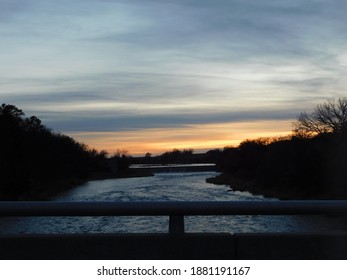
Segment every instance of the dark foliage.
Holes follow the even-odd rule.
[[[167,152],[163,153],[160,157],[161,162],[164,164],[170,164],[184,163],[191,163],[192,156],[193,154],[193,150],[187,149],[186,149],[182,151],[178,149],[174,149],[174,150]]]
[[[295,136],[279,139],[267,139],[247,140],[241,143],[239,147],[235,148],[226,148],[219,152],[217,163],[222,172],[226,174],[232,174],[235,178],[247,180],[254,182],[253,188],[258,192],[269,194],[276,197],[284,198],[311,199],[315,198],[328,199],[336,199],[347,198],[347,177],[345,173],[347,169],[347,139],[346,134],[340,133],[323,133],[311,138],[302,138]]]
[[[40,198],[44,193],[55,192],[59,192],[59,189],[53,190],[51,188],[62,188],[66,186],[66,182],[75,180],[82,180],[88,177],[92,172],[106,168],[104,159],[106,155],[104,151],[99,153],[93,149],[89,149],[86,145],[78,143],[73,139],[65,135],[53,132],[42,124],[40,120],[34,116],[26,118],[24,113],[16,107],[12,105],[1,104],[0,109],[0,129],[1,133],[0,142],[0,199],[5,200],[14,200]],[[65,182],[64,184],[57,184],[57,182]]]
[[[288,199],[347,199],[347,132],[346,128],[347,118],[347,98],[340,98],[336,100],[333,99],[316,107],[313,113],[301,113],[294,125],[293,135],[287,137],[250,140],[243,141],[237,148],[226,148],[221,151],[213,151],[214,158],[223,175],[216,178],[215,182],[229,184],[236,188],[238,187],[233,183],[252,182],[247,185],[247,190],[276,197]]]
[[[177,149],[173,149],[173,150],[165,152],[163,154],[156,156],[152,156],[152,154],[148,153],[143,157],[130,158],[131,164],[153,164],[157,165],[180,164],[187,164],[206,163],[210,163],[215,162],[215,158],[213,152],[208,153],[204,153],[199,154],[197,153],[193,153],[193,149],[185,149],[181,150]]]

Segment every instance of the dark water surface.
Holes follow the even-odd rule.
[[[217,174],[213,172],[197,172],[185,173],[159,173],[152,177],[117,179],[90,181],[57,197],[55,201],[253,201],[274,200],[244,192],[233,192],[226,186],[215,185],[206,183],[205,179]],[[119,233],[130,232],[134,233],[143,232],[168,232],[168,217],[30,217],[26,218],[18,217],[16,218],[4,218],[0,220],[0,233]],[[192,217],[185,217],[186,232],[311,232],[346,231],[345,220],[335,217],[274,216],[196,216]]]

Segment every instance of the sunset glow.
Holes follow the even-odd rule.
[[[155,154],[176,148],[181,149],[190,148],[199,151],[239,144],[243,139],[290,134],[291,124],[301,112],[308,111],[329,98],[345,96],[347,91],[347,55],[346,18],[347,2],[335,0],[329,1],[298,0],[268,1],[214,1],[194,0],[188,1],[134,0],[130,1],[82,0],[71,1],[35,0],[0,1],[0,85],[0,102],[14,105],[31,115],[35,115],[54,131],[66,134],[99,150],[106,150],[111,154],[118,149],[127,149],[131,155]]]
[[[82,132],[69,134],[73,137],[98,149],[106,149],[111,155],[119,149],[127,150],[129,154],[142,156],[149,152],[155,154],[159,154],[174,149],[192,149],[196,152],[202,152],[211,149],[222,148],[228,146],[237,146],[242,140],[263,137],[284,136],[290,134],[291,126],[291,121],[258,121],[256,122],[223,123],[196,125],[187,126],[183,128],[146,129],[135,131],[111,132]]]

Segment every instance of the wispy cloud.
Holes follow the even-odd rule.
[[[192,125],[259,120],[293,120],[301,110],[309,110],[315,105],[328,97],[346,95],[347,37],[346,2],[337,0],[328,1],[316,0],[272,1],[219,0],[213,1],[197,0],[175,1],[166,0],[124,1],[95,0],[77,1],[29,0],[24,2],[17,0],[0,0],[0,84],[0,102],[12,103],[39,117],[55,130],[72,133],[78,131],[136,131],[140,129],[181,128]]]
[[[224,123],[202,124],[188,125],[176,128],[144,128],[134,131],[96,132],[81,132],[71,133],[72,136],[80,141],[90,144],[99,149],[106,149],[111,152],[115,150],[115,143],[120,147],[129,151],[135,155],[143,155],[148,152],[159,154],[159,153],[176,148],[180,149],[191,148],[198,152],[208,149],[221,148],[228,146],[236,145],[247,138],[262,137],[269,137],[287,135],[291,127],[291,123],[285,120],[283,121],[257,121],[233,123]]]

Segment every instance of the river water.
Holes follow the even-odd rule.
[[[232,191],[229,187],[205,183],[206,178],[216,176],[216,172],[182,172],[180,173],[158,173],[151,177],[116,179],[90,181],[57,197],[55,201],[183,201],[253,201],[274,200],[244,192]],[[0,233],[107,233],[119,233],[130,232],[134,233],[145,232],[162,233],[168,231],[168,217],[25,217],[14,217],[0,219]],[[185,226],[186,232],[228,232],[232,233],[249,232],[311,232],[342,231],[346,230],[345,224],[339,217],[273,216],[194,216],[185,218]]]

